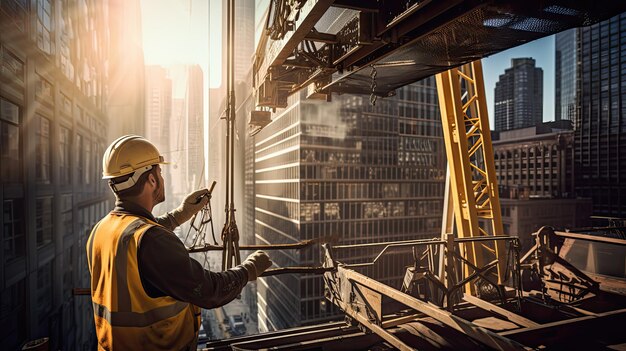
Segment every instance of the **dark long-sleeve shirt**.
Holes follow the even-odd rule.
[[[248,271],[240,265],[224,272],[212,272],[204,269],[200,263],[190,257],[183,243],[172,231],[177,225],[171,216],[165,215],[155,218],[150,212],[138,205],[127,201],[117,201],[114,212],[131,214],[146,218],[158,223],[164,227],[155,226],[146,231],[138,244],[138,268],[144,290],[151,297],[170,296],[178,300],[191,303],[202,308],[215,308],[226,304],[238,296],[248,281]]]

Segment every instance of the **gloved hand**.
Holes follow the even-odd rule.
[[[178,226],[187,221],[195,214],[203,208],[208,202],[211,196],[209,190],[205,188],[191,193],[185,198],[179,207],[169,212],[169,215],[176,221]]]
[[[256,280],[259,275],[272,266],[272,262],[267,254],[264,251],[258,250],[247,257],[245,261],[241,264],[248,272],[248,280],[251,281]]]

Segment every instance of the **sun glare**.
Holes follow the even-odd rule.
[[[157,65],[166,66],[180,64],[199,64],[210,78],[210,88],[220,86],[221,55],[213,55],[209,56],[209,52],[218,52],[221,45],[221,38],[218,31],[221,27],[220,16],[213,15],[209,19],[209,13],[216,14],[221,12],[221,4],[214,2],[187,0],[141,0],[142,10],[143,44],[145,63],[149,65]],[[210,3],[210,12],[208,8]]]

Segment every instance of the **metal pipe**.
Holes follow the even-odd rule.
[[[592,235],[575,233],[569,232],[563,232],[555,231],[554,234],[558,236],[567,238],[584,240],[597,242],[610,244],[621,245],[626,245],[626,240],[622,239]]]
[[[415,240],[411,240],[392,242],[394,241],[389,242],[369,243],[364,244],[344,245],[333,246],[333,249],[343,249],[369,247],[383,246],[401,244],[406,244],[406,246],[417,245],[440,244],[445,244],[446,241],[438,239],[417,239]],[[455,243],[478,242],[496,240],[506,240],[517,239],[517,236],[485,236],[481,237],[477,237],[455,238],[454,241]]]
[[[238,248],[241,250],[270,250],[293,249],[298,249],[302,248],[307,247],[317,242],[313,240],[307,240],[296,243],[288,244],[260,245],[242,245]],[[220,245],[215,245],[207,244],[201,247],[191,248],[187,249],[189,253],[205,252],[210,251],[220,251],[224,249],[224,246]]]
[[[259,277],[264,277],[277,275],[284,274],[324,274],[324,273],[333,271],[336,269],[333,267],[280,267],[282,268],[269,269],[263,272]]]

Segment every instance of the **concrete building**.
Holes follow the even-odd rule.
[[[0,343],[3,349],[17,349],[27,340],[46,336],[50,338],[50,350],[95,349],[92,303],[88,297],[71,295],[74,287],[89,287],[90,281],[86,261],[85,244],[92,226],[113,207],[107,185],[100,180],[102,153],[108,144],[109,110],[110,72],[116,70],[112,52],[123,52],[121,36],[130,34],[123,29],[124,22],[139,13],[120,13],[121,9],[138,8],[138,1],[130,1],[118,8],[119,2],[37,0],[32,2],[4,1],[0,7],[0,124],[1,139],[0,146],[0,202],[2,237],[0,255]],[[144,105],[128,104],[128,111],[141,111]]]
[[[516,58],[511,60],[511,67],[505,70],[504,74],[500,75],[499,79],[496,83],[494,97],[495,106],[494,110],[495,118],[495,130],[499,131],[522,128],[535,125],[542,122],[543,94],[543,69],[535,67],[535,60],[531,58]]]
[[[558,230],[585,227],[589,226],[591,222],[590,218],[592,207],[591,199],[587,198],[582,198],[562,199],[558,198],[548,199],[544,198],[516,199],[501,197],[500,201],[501,203],[503,230],[506,235],[514,235],[520,238],[522,254],[528,251],[534,244],[533,233],[543,226],[551,226]]]
[[[289,97],[289,105],[275,114],[271,123],[255,136],[255,236],[259,244],[284,243],[323,238],[344,244],[352,244],[434,237],[440,234],[445,162],[443,143],[434,77],[399,89],[397,96],[380,100],[372,107],[367,96],[334,96],[332,103],[304,99],[303,92]],[[266,277],[257,283],[259,330],[264,331],[317,323],[339,318],[341,314],[323,297],[323,282],[320,276],[294,275]],[[409,252],[396,252],[383,256],[382,262],[363,272],[389,285],[399,288],[406,266],[412,258]],[[320,263],[320,247],[297,250],[272,250],[272,258],[276,266],[314,266]],[[368,262],[378,253],[367,249],[352,249],[338,253],[337,259],[347,263]]]
[[[500,196],[504,198],[510,197],[527,199],[531,197],[558,198],[574,198],[574,172],[573,168],[574,156],[573,148],[574,142],[574,136],[573,131],[554,128],[545,123],[530,127],[506,131],[499,133],[499,139],[494,139],[493,144],[495,167],[497,174]]]
[[[494,158],[500,197],[503,228],[504,234],[519,236],[522,246],[522,252],[528,251],[534,243],[531,234],[546,224],[560,230],[568,228],[585,227],[591,224],[591,198],[576,198],[574,186],[574,133],[568,120],[542,124],[531,127],[500,132],[493,142]]]
[[[146,129],[145,124],[145,78],[142,29],[140,1],[114,0],[108,0],[109,12],[115,16],[109,16],[109,30],[111,39],[108,52],[109,56],[109,64],[107,104],[109,118],[111,122],[108,131],[109,135],[108,140],[112,141],[123,135],[130,134],[142,135]]]
[[[593,201],[593,215],[626,218],[626,117],[626,70],[620,70],[620,63],[626,60],[626,47],[622,44],[626,39],[626,14],[622,14],[591,26],[579,29],[577,44],[580,51],[578,71],[580,74],[578,83],[579,93],[578,108],[581,114],[575,128],[575,156],[576,190],[579,196],[591,197]]]
[[[575,28],[555,34],[555,120],[569,120],[576,123],[578,111],[577,95],[578,71],[577,72],[578,59],[577,38],[579,30]]]
[[[143,123],[145,127],[145,132],[143,136],[149,140],[159,149],[161,153],[166,153],[169,149],[172,114],[172,82],[167,76],[166,68],[158,66],[146,66],[145,71],[146,94],[145,103],[145,115]],[[168,168],[163,174],[166,186],[166,203],[159,205],[159,208],[173,208],[176,204],[172,202],[172,197],[168,196],[171,192],[172,180],[171,173]]]

